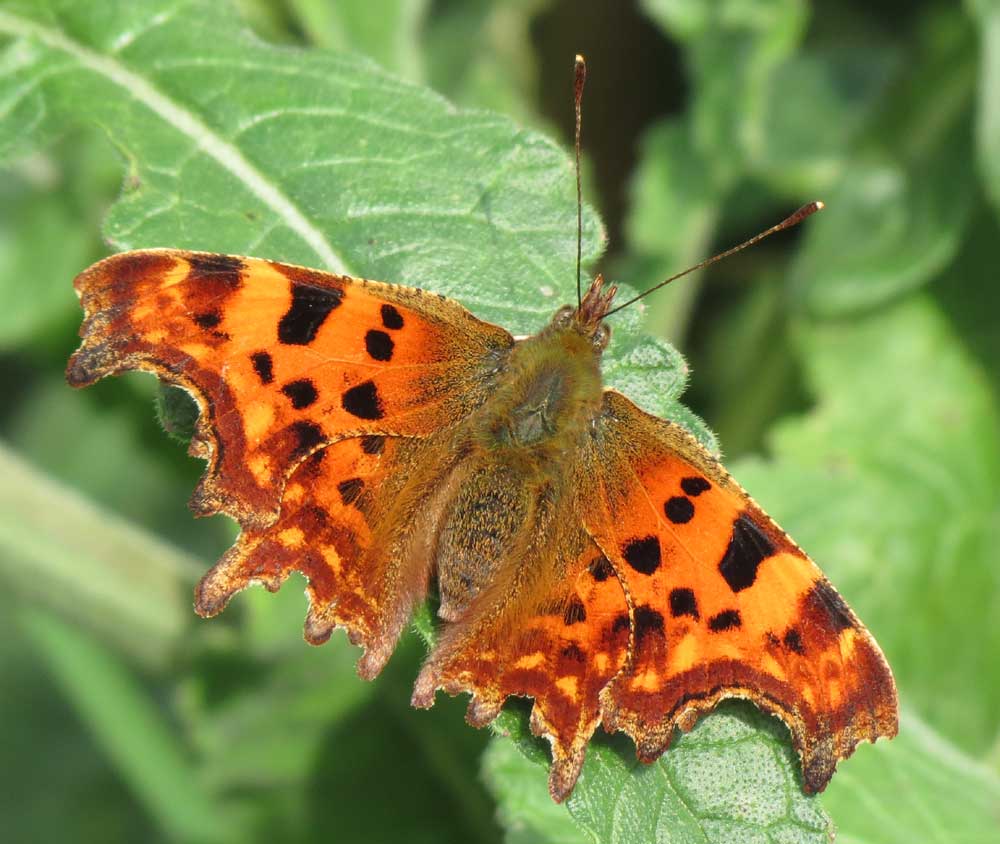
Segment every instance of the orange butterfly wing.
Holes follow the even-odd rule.
[[[892,675],[875,641],[823,575],[692,436],[677,425],[646,414],[621,395],[608,391],[597,435],[585,459],[593,483],[587,494],[594,506],[583,513],[584,523],[611,561],[628,598],[633,634],[627,666],[600,694],[605,727],[624,731],[635,740],[640,758],[650,762],[668,747],[675,726],[690,729],[697,717],[725,697],[744,697],[786,722],[803,762],[803,779],[808,792],[823,790],[839,759],[849,756],[859,741],[897,734],[898,706]]]
[[[474,604],[467,617],[471,621],[455,623],[445,630],[417,679],[413,699],[414,706],[430,707],[437,687],[451,694],[472,693],[466,720],[475,726],[485,726],[497,716],[507,696],[532,696],[531,731],[550,740],[553,759],[549,777],[549,791],[560,802],[571,792],[583,763],[586,746],[601,720],[599,693],[624,665],[629,638],[628,609],[624,593],[607,559],[570,516],[558,544],[556,567],[560,576],[540,591],[531,578],[541,566],[529,572],[523,567]],[[537,549],[538,557],[529,557],[537,566],[546,549]]]
[[[368,679],[376,675],[387,660],[415,605],[425,598],[430,573],[425,560],[415,560],[393,554],[392,537],[384,535],[387,513],[411,466],[426,444],[419,439],[372,436],[337,441],[314,452],[294,469],[285,487],[279,519],[265,528],[245,528],[236,543],[204,577],[196,590],[196,609],[203,617],[218,614],[235,593],[256,582],[275,592],[294,570],[305,574],[310,607],[305,626],[305,636],[313,645],[325,642],[337,625],[346,629],[352,642],[365,648],[358,671]]]
[[[284,484],[295,464],[324,444],[362,435],[424,436],[466,415],[489,395],[489,376],[514,343],[509,332],[479,320],[455,302],[411,288],[352,278],[259,259],[175,250],[147,250],[114,255],[83,272],[74,282],[85,311],[81,347],[71,358],[66,377],[73,386],[85,386],[109,374],[135,369],[148,370],[194,394],[201,411],[190,452],[209,461],[208,469],[191,502],[200,514],[227,512],[246,526],[264,527],[277,517]]]

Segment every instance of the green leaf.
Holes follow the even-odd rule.
[[[483,757],[484,777],[490,790],[498,802],[499,819],[506,830],[506,844],[585,844],[593,839],[573,821],[565,805],[555,804],[549,796],[547,786],[547,770],[545,765],[529,760],[513,742],[500,738],[494,738]]]
[[[731,469],[764,507],[806,548],[875,634],[897,676],[902,696],[922,717],[969,752],[984,754],[1000,728],[1000,618],[995,610],[997,579],[994,558],[1000,520],[1000,414],[986,378],[934,304],[918,298],[852,321],[801,325],[797,337],[804,356],[808,386],[818,402],[814,412],[781,425],[771,438],[774,461],[742,461]]]
[[[599,764],[592,765],[566,808],[537,800],[546,780],[545,756],[529,747],[530,736],[522,735],[517,743],[495,739],[484,759],[485,776],[498,802],[510,843],[573,844],[584,841],[668,842],[672,843],[832,841],[866,844],[990,842],[1000,830],[994,811],[1000,800],[1000,776],[964,755],[911,713],[904,712],[900,735],[891,742],[860,746],[855,756],[842,765],[820,799],[803,797],[796,778],[790,781],[759,760],[787,755],[781,726],[744,703],[729,703],[700,723],[689,736],[681,735],[660,761],[648,767],[637,764],[624,744],[598,740]],[[832,824],[819,807],[820,801],[837,822]],[[778,796],[786,789],[790,799],[786,805]],[[747,746],[756,748],[744,757]],[[640,789],[643,781],[654,785]]]
[[[0,447],[0,475],[5,479],[0,488],[0,574],[8,588],[14,587],[34,604],[53,608],[98,632],[121,651],[149,665],[164,666],[190,621],[187,583],[197,564],[171,547],[42,475],[7,449]]]
[[[804,34],[808,8],[802,0],[723,0],[717,3],[704,3],[697,0],[643,0],[643,9],[669,33],[683,42],[694,89],[690,118],[694,147],[711,166],[711,177],[721,186],[731,185],[741,174],[747,161],[759,158],[766,136],[766,102],[769,82],[776,68],[792,54]]]
[[[388,2],[372,3],[367,0],[343,0],[334,4],[323,0],[287,0],[296,21],[312,43],[327,48],[354,52],[372,58],[382,67],[412,81],[420,81],[423,77],[423,61],[418,49],[417,33],[424,22],[429,0],[392,0]]]
[[[976,126],[977,158],[987,191],[996,209],[1000,209],[1000,5],[994,0],[971,0],[967,4],[975,13],[980,35],[980,64]]]
[[[427,287],[462,300],[479,316],[502,324],[515,333],[534,332],[571,292],[575,246],[573,173],[566,155],[542,136],[485,112],[461,112],[430,92],[394,80],[358,58],[302,51],[291,54],[232,29],[218,5],[181,0],[105,5],[107,15],[97,20],[78,6],[53,1],[27,5],[9,2],[0,9],[0,33],[15,36],[6,53],[17,57],[0,83],[0,102],[8,102],[0,124],[0,148],[22,142],[25,125],[40,139],[82,120],[97,120],[129,158],[130,172],[124,196],[112,209],[105,230],[118,247],[165,245],[261,255]],[[669,416],[678,394],[655,389],[636,397],[649,411]],[[584,236],[584,259],[596,257],[601,231],[596,217],[587,209]],[[635,344],[614,340],[606,358],[620,371],[629,367],[617,358],[634,358]],[[637,315],[627,313],[620,323],[623,337],[635,329]],[[84,114],[74,105],[85,91],[89,108]]]
[[[797,761],[789,747],[785,728],[747,703],[727,701],[687,734],[677,734],[670,749],[652,765],[639,764],[630,741],[600,738],[591,743],[582,775],[567,803],[569,817],[596,842],[618,841],[639,844],[667,841],[671,844],[742,842],[830,842],[833,827],[816,799],[802,793]],[[544,785],[544,766],[519,723],[507,717],[504,725],[517,731],[517,745],[522,751],[522,760],[492,749],[486,760],[487,778],[500,803],[509,830],[530,829],[546,836],[543,841],[579,841],[558,811],[538,812],[533,789],[520,785],[520,777]]]
[[[981,763],[962,754],[914,715],[904,710],[899,735],[892,743],[861,747],[849,768],[837,774],[823,796],[823,802],[837,820],[838,840],[842,844],[909,844],[918,840],[923,844],[990,844],[1000,836],[997,808],[1000,804],[1000,777]]]
[[[927,13],[920,22],[923,30],[918,55],[900,71],[903,77],[883,98],[883,105],[856,152],[825,199],[829,208],[810,225],[791,274],[800,304],[815,315],[834,316],[874,307],[929,282],[956,254],[970,218],[976,189],[968,117],[976,80],[970,29],[957,7],[948,11]]]
[[[120,770],[140,800],[170,839],[191,842],[239,840],[231,835],[223,818],[201,788],[190,759],[157,706],[130,671],[111,653],[76,629],[71,628],[51,616],[34,611],[23,614],[23,624],[53,676],[106,753]]]
[[[165,245],[264,255],[335,270],[424,286],[462,299],[480,315],[520,332],[537,329],[551,310],[538,294],[540,284],[570,294],[575,247],[575,206],[572,173],[567,157],[551,142],[496,115],[458,111],[431,92],[396,81],[359,57],[275,48],[234,28],[222,5],[194,0],[103,4],[104,14],[54,0],[32,4],[6,3],[0,13],[0,32],[16,39],[6,50],[21,60],[3,77],[0,101],[7,101],[6,119],[0,122],[0,148],[22,137],[34,109],[45,112],[31,131],[43,137],[79,121],[98,121],[128,156],[131,167],[124,197],[112,208],[105,230],[116,247]],[[600,241],[598,221],[587,211],[584,254],[592,260]],[[78,107],[85,92],[87,111]]]

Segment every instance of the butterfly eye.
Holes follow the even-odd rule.
[[[607,325],[602,323],[597,329],[594,335],[593,340],[594,345],[599,351],[603,351],[608,345],[611,335],[611,328]]]
[[[573,306],[567,305],[560,308],[553,317],[553,325],[562,328],[567,327],[571,322],[576,309]]]

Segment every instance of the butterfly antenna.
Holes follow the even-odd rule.
[[[605,318],[619,311],[672,282],[695,271],[702,269],[749,247],[776,233],[795,226],[814,213],[825,208],[824,203],[820,201],[814,201],[802,206],[784,220],[738,245],[718,254],[666,279],[606,313]]]
[[[577,200],[577,221],[578,225],[576,267],[578,303],[578,309],[582,301],[581,265],[582,259],[582,198],[581,175],[581,137],[582,115],[582,98],[586,77],[586,64],[582,55],[576,54],[575,61],[574,102],[575,106],[575,141],[574,145]]]

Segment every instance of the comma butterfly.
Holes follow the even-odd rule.
[[[127,370],[147,370],[191,393],[201,410],[189,451],[209,463],[191,502],[197,514],[226,513],[238,521],[243,533],[197,587],[196,611],[205,617],[219,613],[234,593],[255,582],[275,591],[293,570],[308,577],[307,641],[322,644],[340,626],[363,651],[360,676],[373,679],[383,668],[414,608],[436,583],[443,631],[416,680],[413,705],[430,707],[437,690],[472,693],[467,719],[477,727],[492,721],[509,695],[532,696],[531,728],[551,743],[550,793],[559,802],[572,791],[596,726],[629,734],[642,761],[655,760],[669,745],[674,728],[688,729],[722,698],[744,697],[786,722],[802,761],[805,790],[820,791],[858,742],[897,733],[897,697],[891,673],[875,641],[816,566],[683,427],[645,413],[623,395],[602,387],[601,363],[615,291],[597,278],[576,305],[562,308],[539,333],[523,340],[476,318],[457,303],[432,293],[260,259],[155,248],[114,255],[85,270],[74,282],[85,312],[81,345],[67,366],[69,383],[79,387]],[[577,59],[577,161],[584,68]],[[816,202],[752,241],[793,224],[821,206]]]

